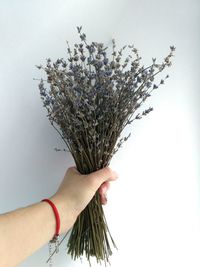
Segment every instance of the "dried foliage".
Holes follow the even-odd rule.
[[[128,138],[130,134],[127,137],[119,138],[124,128],[134,120],[140,119],[150,113],[154,109],[151,107],[145,110],[141,113],[135,114],[148,97],[150,97],[153,90],[157,90],[164,83],[168,76],[155,83],[155,77],[167,67],[171,66],[171,59],[175,50],[174,46],[170,46],[170,52],[161,63],[157,63],[157,59],[153,57],[151,66],[144,67],[141,63],[141,58],[136,48],[132,45],[125,46],[117,51],[114,38],[112,41],[112,47],[111,56],[108,56],[107,49],[103,43],[92,42],[88,44],[85,33],[82,32],[82,27],[77,27],[81,42],[74,45],[73,49],[67,44],[68,59],[59,58],[53,63],[49,57],[45,66],[40,65],[36,67],[45,71],[47,78],[46,80],[41,79],[39,85],[40,94],[45,108],[47,109],[49,119],[52,125],[60,135],[74,158],[77,168],[81,173],[86,174],[109,165],[111,158]],[[109,257],[112,253],[109,238],[110,237],[114,246],[116,246],[110,234],[100,201],[98,191],[92,200],[78,218],[73,228],[68,244],[68,251],[74,260],[85,253],[89,261],[91,256],[95,256],[98,262],[104,261],[108,263]],[[127,58],[122,57],[125,49],[129,49],[130,52]]]

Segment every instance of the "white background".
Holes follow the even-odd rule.
[[[53,59],[66,56],[66,39],[72,44],[78,40],[76,26],[82,25],[89,41],[100,41],[110,45],[112,37],[116,38],[117,46],[134,43],[139,50],[145,65],[150,63],[152,57],[162,60],[168,53],[170,45],[174,44],[177,48],[173,66],[168,71],[170,77],[165,84],[149,98],[146,107],[153,106],[155,110],[145,118],[134,123],[126,132],[132,131],[132,136],[112,160],[111,167],[120,174],[118,181],[113,183],[108,196],[109,202],[105,209],[109,225],[118,247],[111,259],[111,267],[117,267],[127,263],[127,266],[142,267],[152,266],[157,267],[200,267],[199,252],[200,248],[199,215],[199,145],[199,86],[200,64],[199,58],[200,36],[200,4],[198,0],[170,0],[166,1],[152,0],[125,0],[121,1],[107,0],[80,0],[6,1],[0,0],[0,119],[1,123],[0,142],[0,214],[36,202],[53,194],[61,181],[67,168],[73,164],[72,157],[64,152],[55,152],[54,147],[61,148],[65,147],[57,133],[51,126],[46,116],[46,111],[43,107],[37,86],[38,82],[32,79],[41,77],[41,73],[35,68],[36,64],[44,63],[47,56]],[[24,267],[43,267],[48,254],[47,244],[19,266]],[[66,240],[59,255],[54,260],[55,266],[88,266],[86,261],[81,265],[80,261],[74,262],[66,254]]]

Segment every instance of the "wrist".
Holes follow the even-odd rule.
[[[61,234],[67,231],[72,227],[75,222],[77,217],[75,213],[72,211],[66,201],[62,200],[64,199],[58,195],[54,194],[50,199],[55,205],[57,208],[59,213],[60,219],[60,232]]]

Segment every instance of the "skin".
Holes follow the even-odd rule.
[[[53,211],[50,205],[45,202],[39,202],[26,207],[20,208],[16,210],[0,215],[0,262],[0,267],[14,267],[20,263],[44,245],[50,240],[51,240],[55,232],[56,223]],[[60,232],[61,234],[67,232],[72,227],[75,222],[77,217],[90,201],[98,189],[100,194],[102,204],[107,204],[106,192],[109,186],[109,182],[117,179],[117,174],[109,166],[88,175],[83,175],[79,173],[75,167],[70,167],[66,172],[63,180],[55,194],[49,198],[56,206],[59,212],[61,224]]]

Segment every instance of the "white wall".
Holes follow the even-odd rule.
[[[66,169],[74,163],[71,156],[61,152],[55,152],[53,147],[64,148],[62,141],[50,124],[46,117],[46,111],[42,106],[36,82],[32,78],[40,78],[41,73],[34,66],[43,62],[48,57],[55,58],[65,56],[65,40],[68,39],[73,44],[78,38],[75,26],[82,24],[89,40],[110,43],[111,38],[115,37],[118,45],[134,43],[139,49],[145,64],[149,64],[153,56],[161,60],[167,53],[169,45],[174,44],[177,48],[173,67],[169,69],[170,78],[165,86],[160,88],[148,101],[147,106],[153,106],[154,110],[150,115],[131,126],[132,136],[113,159],[111,167],[119,173],[120,179],[112,185],[109,195],[109,202],[105,210],[112,233],[118,245],[118,249],[111,259],[111,267],[118,267],[125,263],[129,266],[142,267],[152,266],[157,267],[195,267],[200,266],[199,251],[200,247],[199,216],[200,191],[199,178],[199,111],[199,82],[200,66],[199,57],[200,35],[200,4],[198,0],[170,0],[166,1],[152,0],[117,0],[80,0],[6,1],[0,0],[0,119],[1,123],[0,140],[0,213],[36,202],[54,193],[62,179]],[[44,246],[22,264],[21,267],[43,267],[48,254],[48,247]],[[59,255],[54,260],[56,266],[88,266],[87,263],[74,262],[65,254],[66,242],[64,242]]]

